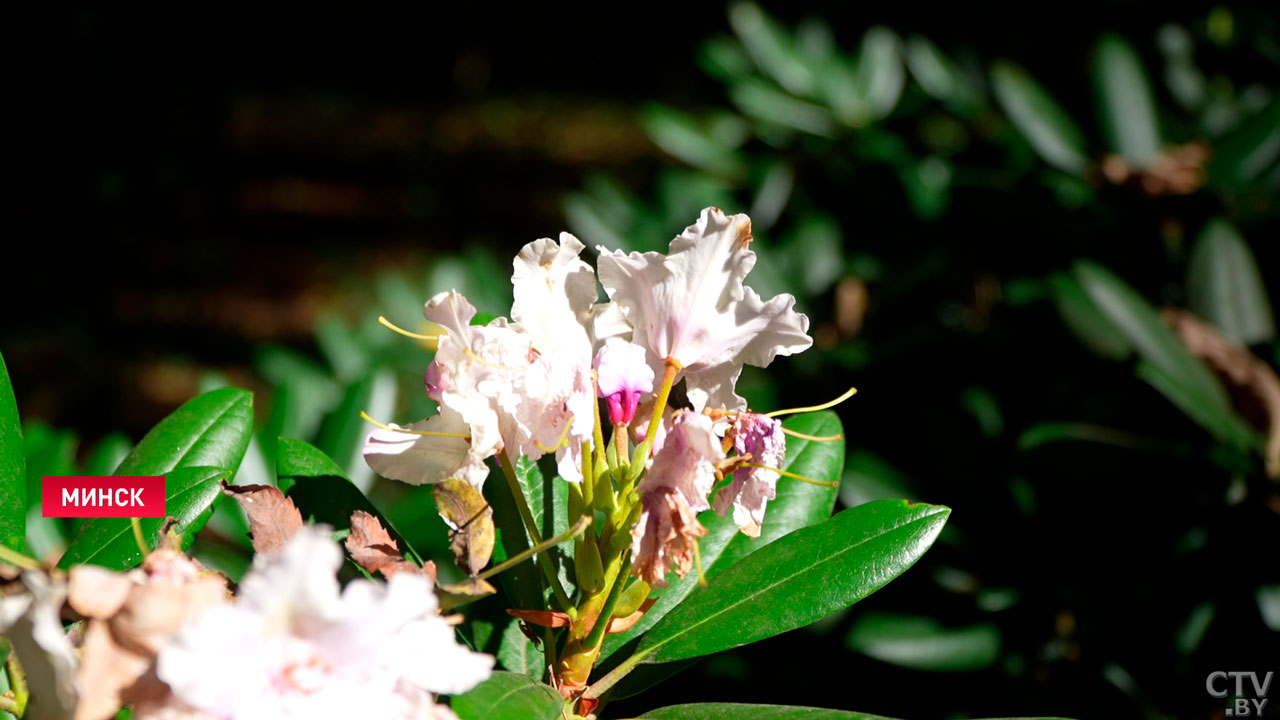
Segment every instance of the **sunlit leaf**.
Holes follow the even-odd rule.
[[[1187,285],[1190,307],[1195,313],[1217,326],[1227,338],[1248,346],[1276,338],[1275,322],[1261,271],[1248,245],[1235,229],[1224,219],[1216,219],[1209,222],[1200,233],[1189,260]]]
[[[991,68],[991,83],[996,98],[1014,125],[1045,162],[1062,171],[1081,176],[1090,165],[1083,134],[1075,122],[1058,103],[1022,68],[1007,62],[997,62]]]
[[[511,672],[495,671],[489,679],[467,692],[453,697],[451,701],[452,708],[461,720],[553,720],[560,717],[565,704],[558,691],[525,675]]]
[[[22,429],[10,378],[2,356],[0,356],[0,543],[11,549],[21,551],[25,543],[27,504],[27,483],[23,444]]]
[[[1112,150],[1118,152],[1130,168],[1139,169],[1146,168],[1161,150],[1161,141],[1152,89],[1145,70],[1134,48],[1123,37],[1109,32],[1099,40],[1094,53],[1093,77],[1104,127]]]

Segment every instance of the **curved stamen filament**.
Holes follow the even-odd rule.
[[[839,487],[839,481],[826,482],[814,480],[810,478],[777,468],[748,462],[740,464],[743,467],[748,467],[762,469],[772,471],[784,476],[799,480],[814,485],[826,487]]]
[[[769,417],[776,417],[781,415],[824,410],[835,406],[843,402],[857,393],[857,389],[851,387],[850,389],[838,397],[828,402],[817,405],[804,407],[783,409],[764,414]]]
[[[377,320],[380,324],[397,333],[410,338],[431,342],[438,342],[440,335],[427,335],[412,332],[399,327],[392,323],[383,316],[379,316]]]
[[[421,431],[392,427],[376,420],[371,417],[364,411],[360,411],[359,416],[366,421],[380,428],[394,432],[408,434],[430,437],[460,438],[469,441],[472,436],[462,433],[449,433],[425,431]]]
[[[535,446],[541,451],[545,453],[554,452],[566,444],[567,438],[571,427],[571,423],[566,423],[565,427],[560,437],[556,443],[550,447],[545,446],[535,438],[534,441]]]
[[[784,427],[783,426],[782,431],[787,434],[802,439],[820,442],[832,442],[839,441],[844,439],[842,434],[838,434],[829,436],[816,436],[798,432]]]

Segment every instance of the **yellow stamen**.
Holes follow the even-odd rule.
[[[379,316],[377,320],[380,324],[397,333],[407,337],[434,343],[438,342],[440,335],[427,335],[412,332],[399,327],[392,323],[383,316]]]
[[[693,545],[695,564],[696,570],[698,574],[698,582],[701,587],[706,588],[708,585],[703,569],[700,552],[700,547],[697,539],[693,538]]]
[[[765,414],[768,417],[776,417],[781,415],[824,410],[835,406],[841,403],[856,394],[857,388],[851,388],[837,398],[822,404],[813,406],[786,409],[773,411]]]
[[[832,442],[839,441],[844,439],[842,434],[838,434],[829,436],[817,436],[801,433],[784,427],[782,429],[784,433],[803,439],[820,442]]]
[[[799,480],[811,484],[826,487],[830,487],[834,488],[839,486],[839,482],[835,481],[829,482],[819,481],[784,470],[778,468],[746,462],[748,463],[742,463],[742,467],[750,467],[772,471],[784,476]]]
[[[537,448],[544,453],[550,453],[555,451],[566,444],[567,438],[572,424],[567,423],[559,439],[553,447],[547,447],[542,444],[535,438],[534,443]]]
[[[437,437],[458,438],[468,440],[472,439],[470,435],[461,433],[446,433],[396,428],[380,422],[372,418],[364,411],[360,411],[359,416],[366,421],[380,428],[395,432],[430,437]]]

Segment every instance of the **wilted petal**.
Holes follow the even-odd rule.
[[[652,464],[637,488],[642,494],[656,488],[667,487],[679,490],[695,513],[710,508],[707,498],[715,482],[715,464],[725,457],[720,441],[714,433],[713,422],[708,416],[690,411],[675,413],[670,427],[662,438],[662,444],[654,455]]]
[[[715,510],[722,516],[733,506],[734,520],[745,535],[758,538],[768,501],[775,498],[778,473],[761,468],[743,467],[734,471],[732,483],[725,487],[716,495]],[[780,421],[761,414],[743,412],[738,415],[734,425],[734,448],[740,455],[751,454],[750,463],[780,468],[785,459],[785,438]]]
[[[655,587],[666,587],[666,573],[673,570],[682,578],[692,567],[696,538],[705,536],[707,531],[699,522],[682,493],[671,487],[657,487],[643,495],[644,509],[632,533],[632,569],[637,577]]]

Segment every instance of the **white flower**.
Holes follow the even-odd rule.
[[[715,509],[722,517],[732,505],[735,522],[743,533],[751,537],[758,537],[768,501],[776,497],[776,485],[779,475],[774,471],[756,467],[744,467],[733,471],[733,482],[721,489],[715,500]],[[771,467],[780,467],[785,460],[785,438],[780,421],[761,414],[742,412],[737,415],[733,427],[734,446],[739,455],[751,454],[751,463]]]
[[[222,720],[243,720],[333,717],[422,718],[439,712],[431,693],[459,693],[474,686],[489,676],[494,658],[470,651],[456,642],[452,628],[437,613],[437,602],[426,579],[406,573],[394,575],[385,585],[355,579],[340,593],[335,574],[341,562],[341,552],[322,529],[303,528],[277,553],[256,556],[254,569],[245,577],[236,603],[211,609],[186,626],[159,654],[157,673],[187,705]]]
[[[526,245],[513,262],[512,322],[499,318],[482,327],[470,324],[477,310],[457,291],[436,294],[426,306],[423,314],[444,329],[435,359],[423,376],[429,396],[441,405],[441,417],[412,425],[410,429],[468,435],[470,439],[433,437],[383,430],[371,432],[365,446],[366,459],[374,470],[387,477],[420,483],[461,476],[479,487],[487,474],[483,461],[503,451],[513,460],[522,455],[536,459],[554,450],[561,476],[574,481],[581,480],[581,445],[590,441],[594,425],[594,396],[590,374],[594,342],[630,330],[619,322],[621,313],[611,304],[598,304],[594,271],[578,257],[585,246],[570,234],[563,233],[558,244],[545,238]]]
[[[756,262],[756,255],[747,248],[752,239],[749,217],[740,214],[727,216],[718,208],[706,208],[697,221],[671,242],[669,254],[609,252],[602,247],[598,265],[601,283],[612,300],[621,306],[634,328],[633,341],[650,349],[650,363],[659,373],[668,357],[681,364],[690,400],[696,409],[708,407],[745,408],[745,401],[734,393],[734,385],[744,363],[765,368],[776,355],[797,353],[811,346],[807,317],[794,311],[794,297],[784,293],[764,303],[756,292],[742,283]]]
[[[75,679],[78,662],[76,654],[66,636],[59,615],[67,591],[64,583],[55,582],[41,572],[29,570],[22,573],[22,584],[30,591],[0,598],[0,631],[11,642],[13,651],[23,665],[30,692],[30,700],[25,717],[38,718],[70,718],[77,702]]]

